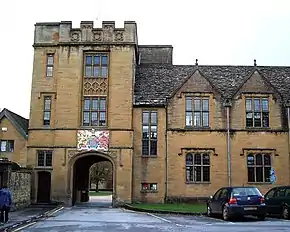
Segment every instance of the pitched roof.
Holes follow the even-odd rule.
[[[1,120],[5,117],[10,121],[24,138],[27,139],[28,134],[28,130],[29,120],[13,112],[8,110],[9,109],[4,108],[0,113],[0,120]]]
[[[290,100],[290,67],[276,66],[241,66],[197,65],[182,65],[160,64],[142,64],[137,67],[136,73],[135,88],[134,92],[135,98],[134,105],[162,105],[166,104],[166,99],[171,97],[175,90],[179,88],[189,76],[193,74],[198,69],[213,85],[215,89],[221,93],[224,98],[232,98],[237,91],[247,78],[252,75],[255,70],[259,71],[277,90],[282,96],[284,101]]]

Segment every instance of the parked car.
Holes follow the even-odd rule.
[[[290,186],[278,186],[280,187],[275,187],[269,190],[265,195],[265,200],[267,212],[270,215],[278,215],[284,219],[290,219],[289,213],[290,207]]]
[[[259,190],[255,187],[249,187],[225,187],[221,188],[212,196],[210,198],[207,203],[207,215],[210,216],[217,214],[218,215],[222,215],[223,220],[229,220],[234,217],[242,217],[248,215],[257,216],[259,220],[264,220],[266,216],[266,207],[263,196]]]

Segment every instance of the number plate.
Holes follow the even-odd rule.
[[[245,207],[244,210],[257,210],[257,207]]]

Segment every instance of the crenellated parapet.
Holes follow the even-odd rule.
[[[137,24],[133,21],[124,21],[124,28],[115,28],[115,21],[102,21],[102,28],[94,28],[94,21],[81,21],[79,28],[72,28],[72,21],[60,21],[62,22],[35,23],[35,29],[34,46],[51,46],[51,45],[88,44],[137,44]]]

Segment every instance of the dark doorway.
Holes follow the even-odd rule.
[[[73,171],[73,188],[72,205],[80,204],[89,206],[98,207],[108,207],[112,206],[113,179],[113,166],[110,160],[105,157],[100,156],[94,153],[86,156],[78,159],[74,164]],[[112,182],[108,184],[98,185],[101,189],[98,189],[96,193],[96,185],[94,189],[91,189],[91,185],[92,181],[96,181],[90,179],[90,170],[91,166],[96,163],[98,164],[103,163],[107,165],[99,165],[95,166],[95,171],[97,171],[98,175],[103,178],[106,174],[110,175],[107,182]],[[109,172],[103,171],[108,169],[108,168],[112,171]]]
[[[51,173],[49,172],[44,171],[40,171],[39,173],[38,171],[38,185],[37,198],[37,202],[40,203],[49,203],[51,199],[50,200],[51,186]]]

